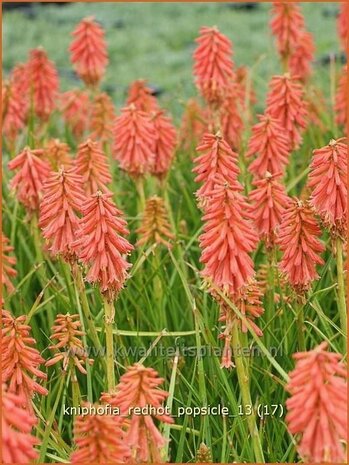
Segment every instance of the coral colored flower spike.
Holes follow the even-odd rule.
[[[59,105],[65,123],[75,137],[79,139],[83,136],[88,127],[89,118],[91,105],[87,91],[76,89],[62,93],[60,97]]]
[[[74,38],[69,48],[71,55],[71,60],[77,73],[87,86],[94,86],[98,85],[105,72],[106,67],[108,63],[107,47],[104,37],[104,32],[100,25],[95,21],[93,17],[87,17],[78,24],[72,34]]]
[[[294,52],[290,57],[289,64],[290,71],[292,75],[297,76],[303,81],[306,81],[310,75],[312,71],[311,64],[314,59],[315,46],[314,45],[313,35],[309,32],[303,30],[300,34],[297,45]]]
[[[112,133],[113,125],[115,117],[115,112],[113,103],[110,97],[105,93],[101,93],[96,95],[92,103],[92,110],[90,126],[91,138],[100,140],[104,142],[112,140]]]
[[[177,141],[177,137],[176,130],[170,117],[166,116],[164,111],[161,110],[152,115],[151,120],[154,126],[155,136],[156,141],[155,144],[155,156],[153,164],[150,170],[151,174],[158,177],[159,179],[163,179],[167,174],[171,166],[172,161],[174,157],[174,154]]]
[[[10,240],[2,232],[2,256],[1,260],[2,266],[2,285],[8,289],[6,290],[10,293],[15,290],[14,286],[12,283],[11,279],[16,278],[17,272],[14,267],[16,264],[16,258],[12,254],[14,247],[10,245]]]
[[[337,124],[342,125],[346,127],[347,120],[348,106],[347,107],[348,72],[347,65],[345,65],[342,70],[339,80],[335,100],[335,104],[336,120]]]
[[[154,96],[151,88],[147,86],[147,82],[141,79],[133,82],[130,86],[128,92],[128,96],[126,101],[126,105],[129,106],[133,104],[136,108],[144,112],[155,112],[159,110],[159,105],[158,105],[156,97]]]

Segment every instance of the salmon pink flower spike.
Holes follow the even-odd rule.
[[[14,83],[10,81],[6,83],[2,87],[2,126],[3,134],[9,141],[11,147],[14,144],[18,135],[25,125],[25,121],[27,114],[27,108],[26,95],[18,93]]]
[[[206,110],[200,106],[196,99],[192,98],[187,101],[184,112],[182,116],[182,120],[180,129],[179,138],[180,138],[179,145],[184,151],[193,151],[207,129],[207,123],[208,115]]]
[[[324,222],[325,225],[338,234],[345,234],[347,219],[347,163],[348,145],[345,137],[337,140],[331,140],[327,146],[314,150],[311,164],[308,184],[312,191],[310,202]]]
[[[259,233],[261,238],[264,239],[268,248],[273,247],[277,233],[277,229],[281,221],[282,214],[287,206],[289,200],[284,187],[280,180],[281,173],[272,175],[267,171],[264,178],[253,182],[255,189],[250,192],[249,199],[251,206],[251,210],[257,230]]]
[[[242,132],[244,125],[241,114],[243,109],[243,104],[241,96],[241,90],[239,84],[233,83],[228,87],[224,101],[222,102],[221,111],[221,126],[223,135],[226,140],[233,148],[238,149],[240,145]]]
[[[42,230],[43,236],[48,242],[50,246],[49,250],[54,256],[60,254],[65,260],[70,261],[76,260],[73,244],[79,235],[79,219],[76,213],[80,212],[82,203],[86,200],[84,195],[82,177],[76,174],[74,169],[65,170],[63,166],[58,172],[52,172],[44,185],[43,192],[43,197],[40,206],[39,226]]]
[[[90,105],[89,97],[87,92],[79,89],[74,89],[61,94],[59,103],[61,112],[62,112],[65,123],[75,137],[79,139],[83,136],[88,127],[91,103]]]
[[[299,434],[301,438],[297,448],[300,455],[305,462],[320,463],[345,463],[346,455],[344,444],[347,437],[347,372],[345,364],[341,360],[342,355],[327,351],[327,342],[322,342],[319,346],[307,352],[298,352],[293,355],[297,365],[289,375],[289,381],[287,388],[291,396],[286,402],[287,411],[286,420],[290,434]]]
[[[67,168],[72,167],[73,161],[70,155],[70,149],[67,143],[62,142],[58,139],[50,139],[45,147],[45,159],[50,163],[52,170],[58,170],[62,166]]]
[[[19,170],[11,181],[10,185],[11,189],[15,190],[19,201],[30,211],[38,210],[42,192],[43,184],[50,172],[50,167],[47,161],[44,160],[44,150],[40,149],[31,150],[28,146],[24,150],[8,163],[9,170]]]
[[[98,191],[84,202],[81,208],[83,215],[80,221],[81,230],[80,237],[76,242],[75,246],[80,260],[90,268],[85,279],[89,282],[98,284],[102,294],[106,296],[109,301],[113,301],[119,292],[123,287],[124,283],[128,276],[127,271],[131,266],[122,255],[128,254],[133,250],[133,246],[124,238],[120,235],[126,235],[129,233],[126,227],[126,222],[122,217],[122,212],[116,208],[112,200],[112,194],[103,193]]]
[[[38,48],[31,51],[27,67],[28,76],[30,84],[30,90],[35,113],[40,119],[46,121],[56,106],[56,100],[58,96],[58,90],[59,86],[58,75],[55,65],[48,57],[43,48]]]
[[[135,81],[130,85],[127,98],[126,105],[129,106],[133,104],[137,109],[146,112],[156,112],[159,110],[159,106],[151,88],[147,84],[146,80],[141,79]]]
[[[302,140],[301,133],[305,128],[307,124],[307,110],[304,98],[304,90],[297,77],[292,77],[288,74],[281,76],[274,76],[271,81],[267,98],[267,113],[273,117],[279,119],[282,126],[286,131],[290,140],[292,149],[297,149],[300,145]]]
[[[7,310],[2,310],[2,338],[1,342],[2,360],[2,381],[8,384],[8,390],[23,397],[23,403],[29,411],[33,411],[31,403],[34,392],[43,395],[47,395],[48,391],[38,383],[35,379],[47,379],[46,374],[39,370],[39,366],[45,362],[38,351],[33,347],[36,343],[35,339],[30,337],[31,328],[26,323],[26,315],[15,318]]]
[[[337,89],[335,100],[335,104],[336,120],[337,124],[341,125],[346,126],[348,109],[347,102],[347,92],[348,74],[347,65],[345,65],[342,70]]]
[[[167,174],[171,166],[177,142],[177,137],[176,130],[170,117],[166,116],[164,111],[161,110],[153,114],[151,120],[154,126],[155,136],[155,158],[152,166],[150,170],[151,174],[162,180]]]
[[[153,409],[157,409],[161,408],[164,401],[168,396],[167,392],[158,388],[164,381],[154,369],[145,367],[139,364],[135,364],[128,368],[125,374],[121,376],[120,381],[116,389],[115,393],[103,395],[102,400],[120,408],[121,415],[129,415],[130,410],[136,407],[142,408],[153,407]],[[162,462],[161,453],[161,449],[165,446],[166,442],[154,423],[153,417],[162,422],[172,424],[173,420],[168,414],[150,414],[138,415],[132,413],[130,424],[127,431],[126,442],[130,447],[138,462]]]
[[[272,117],[268,114],[265,115],[258,115],[259,122],[252,127],[252,134],[248,144],[248,149],[245,157],[256,156],[255,160],[249,165],[249,170],[256,178],[262,178],[267,171],[273,175],[279,173],[284,173],[286,167],[289,162],[290,146],[289,139],[280,123],[278,119]]]
[[[9,293],[12,293],[15,289],[14,285],[13,285],[11,280],[17,276],[17,272],[14,268],[16,264],[16,258],[12,254],[14,247],[10,245],[10,241],[2,231],[2,260],[1,258],[2,264],[2,285],[6,288]]]
[[[100,140],[104,142],[112,140],[112,134],[113,124],[115,117],[115,112],[113,103],[110,97],[105,93],[101,93],[96,95],[92,103],[92,110],[90,128],[92,138]]]
[[[74,438],[77,448],[71,455],[71,463],[97,463],[101,464],[112,463],[126,463],[130,456],[130,452],[129,448],[125,442],[125,434],[121,427],[119,417],[115,415],[108,414],[107,408],[103,413],[103,406],[84,403],[83,407],[92,410],[89,414],[76,417],[74,423]],[[94,413],[94,409],[99,413]]]
[[[289,66],[291,74],[295,76],[299,76],[300,80],[304,82],[310,75],[312,71],[311,64],[314,59],[315,46],[314,43],[313,36],[310,32],[302,31],[299,36],[298,42],[293,53],[291,54],[289,62]]]
[[[71,55],[71,61],[77,74],[84,82],[88,86],[97,86],[105,73],[105,71],[108,61],[107,47],[104,36],[104,32],[100,25],[95,21],[93,17],[86,17],[76,27],[72,34],[73,40],[69,48]]]
[[[111,191],[106,186],[112,182],[112,177],[111,175],[107,157],[103,151],[100,143],[89,138],[85,142],[79,145],[77,155],[75,162],[75,168],[78,175],[82,176],[83,180],[84,189],[87,194],[95,194],[97,190],[100,190],[107,193]]]
[[[337,18],[337,27],[338,33],[341,43],[342,49],[346,52],[348,44],[349,30],[349,6],[347,2],[341,2],[340,5],[340,10],[339,14]]]
[[[246,199],[241,194],[242,187],[237,181],[231,186],[222,175],[217,175],[210,196],[210,202],[207,204],[203,218],[204,225],[203,232],[199,238],[202,251],[200,260],[205,266],[201,274],[209,282],[231,295],[236,293],[241,287],[249,282],[254,275],[253,262],[248,254],[254,250],[258,241],[258,237],[253,227],[252,219]]]
[[[194,161],[195,166],[193,172],[197,174],[195,181],[203,184],[196,193],[197,197],[203,201],[211,194],[215,183],[217,174],[223,177],[226,182],[233,186],[236,184],[238,176],[240,172],[238,166],[238,156],[230,147],[223,137],[218,133],[215,135],[206,133],[203,137],[201,144],[196,149],[199,155]]]
[[[19,463],[28,464],[38,458],[38,454],[34,447],[40,441],[31,434],[32,428],[36,425],[37,421],[34,414],[22,407],[26,400],[23,397],[8,391],[5,385],[3,385],[1,398],[2,404],[2,457],[3,463]]]
[[[233,54],[231,41],[219,31],[217,27],[201,27],[199,36],[196,40],[198,45],[193,55],[194,61],[194,67],[193,71],[195,78],[196,86],[209,105],[217,106],[224,100],[225,94],[234,77],[232,56]]]
[[[273,35],[276,37],[278,51],[283,59],[287,60],[294,51],[299,42],[299,37],[304,28],[304,19],[298,4],[294,2],[293,3],[285,2],[273,2],[272,17],[270,24]]]
[[[280,268],[286,275],[290,284],[294,287],[297,292],[302,293],[306,291],[314,280],[318,278],[316,270],[316,264],[321,265],[324,263],[320,255],[325,249],[324,245],[320,241],[321,231],[316,221],[310,206],[306,203],[295,198],[289,201],[289,204],[283,215],[279,229],[278,242],[283,253],[282,259],[280,263]]]
[[[154,125],[150,118],[149,114],[137,109],[134,104],[121,110],[121,115],[116,118],[114,128],[114,156],[119,163],[121,168],[126,171],[133,177],[139,177],[149,172],[154,164],[155,157],[156,133],[154,129]]]

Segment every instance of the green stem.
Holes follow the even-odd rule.
[[[275,291],[274,286],[275,288],[274,265],[274,255],[273,250],[268,250],[268,260],[267,281],[265,317],[266,324],[268,329],[266,333],[266,344],[268,348],[270,344],[270,336],[273,330],[272,325],[274,313],[274,299]]]
[[[136,188],[138,193],[138,214],[140,214],[144,212],[146,202],[144,188],[144,178],[141,176],[140,176],[135,179]]]
[[[345,284],[343,268],[343,243],[341,239],[337,237],[336,242],[336,251],[337,269],[338,291],[338,304],[340,319],[341,328],[344,336],[346,339],[347,331],[347,314],[346,305],[345,288]]]
[[[81,395],[80,396],[80,391],[78,381],[76,374],[76,370],[74,364],[73,366],[73,362],[71,362],[71,373],[72,393],[72,401],[73,407],[79,407]]]
[[[244,405],[244,411],[246,406],[250,406],[251,410],[251,414],[247,416],[248,427],[251,435],[252,441],[256,462],[261,463],[265,462],[261,444],[259,434],[256,423],[256,418],[251,398],[250,390],[249,375],[246,369],[242,355],[244,352],[240,337],[240,333],[238,325],[234,325],[233,332],[233,345],[235,356],[235,360],[237,375],[241,393],[242,400]]]
[[[114,358],[113,337],[113,330],[114,316],[115,312],[114,305],[104,298],[105,322],[106,351],[107,382],[108,392],[110,392],[114,389],[115,385]]]
[[[299,351],[305,351],[306,347],[305,343],[304,330],[304,306],[302,303],[298,303],[296,307],[297,317],[297,329],[298,347]]]

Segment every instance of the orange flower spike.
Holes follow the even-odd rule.
[[[105,93],[101,93],[96,95],[92,103],[92,110],[90,128],[92,138],[100,140],[104,142],[106,141],[110,141],[112,137],[113,124],[115,117],[115,112],[113,103],[110,97]]]
[[[338,35],[340,39],[342,48],[345,52],[347,49],[348,44],[349,28],[349,6],[347,2],[341,2],[339,5],[340,9],[339,16],[338,14],[337,21],[337,25]]]
[[[267,114],[265,115],[258,115],[259,122],[252,127],[252,134],[248,144],[248,149],[246,155],[247,158],[258,155],[249,167],[249,171],[257,178],[262,178],[267,171],[273,175],[280,172],[284,172],[286,167],[289,162],[290,146],[289,140],[283,128],[278,120]]]
[[[202,251],[200,261],[205,265],[201,275],[207,280],[230,294],[234,294],[254,276],[253,262],[249,254],[256,248],[258,237],[253,227],[252,219],[246,199],[241,195],[242,187],[237,181],[231,186],[222,175],[216,175],[214,186],[210,194],[210,202],[207,204],[203,218],[204,225],[203,232],[199,238]]]
[[[121,427],[119,419],[117,415],[110,415],[106,408],[104,413],[93,413],[81,416],[76,416],[74,423],[74,438],[77,448],[71,455],[71,463],[98,463],[102,464],[111,463],[127,463],[130,456],[130,452],[129,448],[125,442],[125,434]],[[91,408],[98,408],[98,412],[103,409],[103,406],[84,403],[82,407]]]
[[[304,28],[304,19],[298,4],[294,2],[293,3],[285,2],[273,2],[272,14],[273,16],[270,24],[273,35],[276,37],[278,51],[282,58],[287,60],[294,51],[299,42],[299,37]]]
[[[48,391],[36,381],[37,378],[46,380],[47,376],[38,367],[45,362],[38,351],[33,347],[36,343],[35,339],[30,337],[31,328],[26,323],[26,315],[15,318],[7,310],[2,310],[2,322],[3,326],[2,331],[1,349],[2,355],[2,381],[8,384],[10,391],[23,397],[23,403],[29,411],[33,411],[31,403],[34,392],[43,395],[47,395]]]
[[[199,36],[196,40],[198,45],[193,55],[194,63],[193,71],[197,88],[210,105],[219,105],[225,97],[226,91],[234,76],[233,68],[234,66],[232,59],[233,54],[231,41],[219,31],[217,27],[201,27]]]
[[[52,170],[58,170],[62,166],[68,168],[72,166],[73,162],[70,153],[70,149],[67,143],[62,142],[58,139],[50,139],[47,143],[44,149],[45,153],[45,159],[50,163]]]
[[[277,233],[277,228],[281,221],[282,215],[288,203],[289,198],[288,197],[284,186],[280,181],[281,174],[272,175],[267,171],[264,178],[253,182],[255,189],[250,192],[249,198],[251,205],[251,212],[253,216],[255,224],[261,238],[265,240],[267,247],[273,247]]]
[[[139,239],[136,245],[141,246],[145,244],[162,244],[169,248],[173,247],[168,240],[175,240],[175,236],[171,231],[171,226],[168,219],[168,215],[164,200],[157,196],[153,196],[147,199],[145,209],[143,214],[142,223],[139,229],[135,232],[139,235]]]
[[[100,142],[94,141],[89,138],[87,141],[79,145],[76,159],[75,160],[75,165],[76,173],[83,177],[84,188],[87,194],[95,194],[97,190],[101,190],[107,193],[111,191],[106,186],[112,182],[112,177],[110,173],[110,169],[107,157],[103,151]]]
[[[335,231],[339,234],[345,234],[347,219],[347,158],[348,148],[346,138],[342,138],[337,140],[331,140],[327,146],[314,150],[311,164],[308,184],[312,191],[310,202],[326,225]]]
[[[61,94],[59,103],[61,112],[62,112],[65,123],[70,129],[76,138],[81,138],[87,130],[88,126],[90,111],[90,103],[88,94],[86,91],[75,89]]]
[[[146,112],[156,112],[160,109],[155,96],[154,96],[151,88],[147,86],[146,80],[139,79],[135,81],[130,85],[127,98],[126,105],[129,106],[133,104],[137,109]]]
[[[3,124],[2,129],[4,135],[12,145],[15,141],[19,132],[24,128],[26,115],[26,96],[18,93],[14,83],[11,81],[2,86],[2,120]]]
[[[299,36],[297,44],[293,53],[291,54],[289,62],[289,66],[291,74],[300,78],[303,82],[307,80],[311,74],[312,70],[311,68],[311,64],[314,59],[315,46],[314,43],[313,36],[310,32],[302,31]]]
[[[14,285],[13,285],[11,280],[17,276],[17,272],[14,268],[16,264],[16,258],[12,254],[14,247],[10,245],[10,240],[5,236],[2,231],[2,283],[4,287],[6,287],[8,293],[12,293],[15,289]]]
[[[7,387],[3,383],[1,400],[2,404],[2,459],[4,463],[21,463],[26,464],[30,463],[38,458],[38,454],[34,447],[38,444],[39,440],[31,434],[32,428],[36,425],[37,421],[33,413],[24,408],[25,400],[23,397],[8,391]]]
[[[50,245],[49,249],[53,255],[62,255],[65,260],[72,261],[76,259],[73,245],[79,234],[79,219],[76,213],[80,212],[82,203],[85,201],[85,195],[82,186],[83,186],[82,177],[76,174],[74,169],[65,170],[63,166],[58,172],[52,172],[44,185],[43,196],[40,207],[39,227],[42,229],[43,235]]]
[[[86,370],[83,365],[87,363],[92,364],[93,360],[89,359],[80,338],[86,334],[81,329],[80,317],[76,314],[70,315],[68,312],[66,315],[58,314],[55,320],[54,326],[52,328],[51,340],[57,340],[56,344],[49,346],[50,349],[57,352],[53,357],[46,362],[45,366],[51,366],[63,360],[63,370],[66,371],[69,366],[69,362],[71,361],[81,373],[86,374]]]
[[[106,295],[109,301],[113,301],[119,292],[123,287],[124,283],[128,277],[127,271],[131,266],[122,255],[128,254],[133,250],[133,246],[121,235],[126,235],[129,233],[126,227],[127,223],[122,217],[122,212],[116,208],[112,200],[112,194],[108,194],[98,191],[84,202],[81,208],[83,215],[80,221],[81,230],[80,236],[75,245],[79,258],[89,269],[85,280],[92,283],[98,284],[102,294]]]
[[[57,70],[54,64],[48,57],[45,51],[42,48],[38,48],[31,51],[27,67],[27,71],[30,84],[30,90],[33,101],[34,111],[39,118],[46,121],[56,107],[56,101],[58,94],[59,83]]]
[[[28,210],[33,211],[38,210],[42,192],[43,184],[50,172],[50,167],[47,161],[44,160],[44,150],[40,149],[33,150],[26,146],[23,151],[8,163],[9,170],[19,170],[11,181],[10,188],[16,191],[18,199]]]
[[[174,157],[177,140],[177,134],[171,118],[165,115],[164,111],[160,110],[153,115],[151,119],[154,126],[155,136],[156,139],[155,144],[155,158],[152,166],[150,170],[151,174],[162,180],[167,174],[171,166],[172,161]]]
[[[294,198],[290,202],[282,217],[277,241],[283,253],[282,259],[279,265],[281,271],[285,273],[290,284],[294,287],[296,291],[301,293],[307,290],[315,279],[319,279],[316,270],[316,265],[321,265],[324,263],[320,255],[325,249],[324,245],[320,241],[321,231],[316,221],[310,206],[306,203]]]
[[[202,137],[207,129],[207,111],[199,105],[199,103],[193,98],[187,101],[184,112],[182,116],[182,120],[179,134],[180,140],[179,144],[183,149],[185,151],[193,150],[196,146],[198,142]]]
[[[93,17],[87,17],[78,24],[72,34],[74,38],[69,48],[71,55],[71,61],[77,74],[84,82],[88,86],[97,86],[104,75],[108,61],[107,46],[104,37],[104,32],[100,25],[95,21]]]
[[[281,76],[274,76],[271,81],[267,98],[267,113],[273,117],[278,119],[283,127],[287,131],[291,143],[292,149],[298,149],[302,141],[301,132],[306,128],[307,122],[307,110],[304,98],[304,93],[303,86],[298,82],[297,77],[292,77],[288,74]]]
[[[285,402],[288,412],[286,416],[286,423],[291,434],[300,436],[300,440],[297,448],[300,455],[304,461],[315,463],[344,463],[346,458],[345,443],[347,435],[347,372],[345,364],[341,361],[342,355],[327,351],[327,342],[323,342],[314,349],[307,352],[298,352],[293,355],[297,365],[289,375],[289,382],[286,388],[292,396]]]
[[[137,109],[133,103],[132,105],[121,110],[121,115],[116,118],[114,128],[114,156],[119,163],[121,168],[129,173],[130,176],[137,177],[141,176],[149,172],[154,164],[155,157],[156,137],[156,133],[154,129],[154,125],[150,118],[149,114]]]
[[[244,126],[244,124],[241,116],[244,102],[242,101],[241,94],[241,87],[237,84],[233,83],[228,87],[224,101],[222,102],[221,111],[221,124],[223,136],[230,145],[236,149],[240,148],[241,136]]]
[[[348,78],[347,65],[345,65],[342,70],[337,89],[335,100],[335,104],[336,120],[337,124],[342,125],[346,127],[347,119],[347,88]]]
[[[206,199],[210,194],[214,186],[216,175],[221,175],[226,181],[232,185],[236,183],[238,176],[240,172],[237,164],[238,160],[238,155],[232,150],[228,144],[218,132],[216,135],[210,134],[205,134],[200,145],[196,149],[199,154],[197,158],[194,159],[195,166],[193,172],[197,175],[195,179],[196,182],[203,183],[199,190],[196,193],[197,197],[202,200]]]

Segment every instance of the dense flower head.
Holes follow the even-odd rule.
[[[2,85],[2,127],[3,135],[9,140],[10,144],[14,143],[19,133],[24,127],[27,114],[27,100],[25,95],[18,92],[13,81],[9,81]]]
[[[92,103],[91,121],[90,124],[91,137],[103,141],[107,141],[111,140],[112,136],[112,132],[115,115],[115,111],[112,99],[105,93],[103,92],[96,95]]]
[[[283,253],[282,259],[280,263],[280,270],[285,273],[290,284],[299,292],[306,291],[314,280],[318,278],[316,266],[324,263],[320,255],[325,250],[324,245],[320,241],[321,231],[317,223],[311,208],[309,204],[294,198],[289,201],[288,207],[284,211],[279,229],[278,242]]]
[[[337,20],[337,27],[338,33],[341,43],[342,48],[345,52],[347,49],[348,44],[349,24],[349,6],[347,2],[342,2],[338,5],[340,5],[340,11]]]
[[[59,81],[58,80],[58,74],[54,63],[50,61],[44,49],[38,48],[31,51],[27,67],[28,78],[30,85],[30,91],[35,113],[41,120],[47,120],[50,115],[56,106],[56,100],[58,96]]]
[[[297,44],[293,53],[291,54],[289,62],[289,68],[292,75],[298,76],[302,81],[306,81],[306,80],[310,75],[312,71],[311,64],[314,59],[315,46],[314,43],[313,36],[310,32],[302,31],[299,36]]]
[[[16,257],[11,253],[14,251],[14,247],[10,245],[10,241],[2,231],[2,253],[1,257],[2,269],[2,285],[6,288],[9,293],[14,292],[15,288],[11,280],[16,277],[17,273],[15,268],[16,262]]]
[[[37,421],[33,413],[23,407],[26,401],[22,396],[8,391],[7,387],[3,383],[1,400],[2,404],[2,424],[1,428],[2,436],[2,457],[3,463],[22,463],[27,464],[38,458],[38,454],[34,447],[40,441],[31,434],[32,428],[36,425]]]
[[[179,133],[179,146],[185,151],[192,151],[196,146],[198,142],[202,138],[203,134],[207,131],[207,121],[208,117],[207,112],[198,102],[195,98],[190,98],[186,103],[184,111],[182,117],[181,125]]]
[[[278,119],[268,114],[258,116],[259,122],[252,127],[252,134],[249,141],[246,157],[257,156],[249,166],[249,170],[256,178],[262,178],[269,171],[272,175],[285,171],[285,168],[289,162],[290,146],[289,140],[283,128]]]
[[[102,464],[111,463],[125,463],[131,454],[128,446],[125,442],[125,434],[120,424],[120,420],[117,415],[109,414],[107,408],[103,414],[103,406],[84,403],[83,406],[91,409],[91,413],[86,415],[76,416],[74,423],[74,441],[77,447],[72,453],[71,458],[71,463],[98,463]],[[91,408],[98,409],[98,412],[94,413]]]
[[[145,174],[149,172],[154,164],[155,156],[156,134],[153,123],[150,118],[149,114],[139,109],[133,104],[121,110],[121,115],[116,118],[114,128],[114,156],[119,163],[121,168],[126,171],[132,176],[137,177]]]
[[[28,69],[29,63],[28,61],[24,63],[17,63],[13,68],[11,74],[11,81],[13,82],[17,92],[22,95],[28,98],[29,97],[30,83],[28,79]],[[29,107],[29,100],[27,103],[27,107]]]
[[[150,169],[151,174],[161,179],[166,176],[170,168],[174,156],[177,140],[177,134],[171,118],[167,116],[163,110],[160,110],[153,114],[151,120],[153,124],[155,133],[155,151],[154,149],[155,157],[153,163]]]
[[[78,76],[83,80],[86,85],[94,86],[98,85],[105,72],[108,61],[107,47],[104,36],[104,32],[100,25],[95,21],[93,17],[86,17],[76,27],[72,34],[73,40],[69,48],[71,55],[71,61]]]
[[[1,341],[2,363],[2,381],[8,384],[8,391],[20,395],[23,399],[23,404],[28,410],[32,411],[31,401],[35,392],[42,395],[47,395],[48,391],[34,379],[45,379],[48,377],[38,367],[45,362],[36,348],[34,348],[36,343],[35,339],[30,336],[31,327],[26,324],[26,316],[24,315],[15,318],[6,310],[2,310],[2,336]]]
[[[79,239],[77,239],[75,247],[80,260],[88,267],[88,272],[85,280],[92,283],[98,284],[101,292],[112,302],[122,288],[128,276],[127,271],[131,266],[122,255],[130,253],[134,248],[122,235],[127,235],[128,231],[126,227],[127,223],[122,217],[122,212],[115,207],[112,198],[112,194],[103,193],[98,191],[82,204],[81,209],[83,216],[80,220],[80,224],[81,230]]]
[[[288,203],[288,197],[284,186],[280,181],[281,173],[273,175],[266,171],[264,178],[257,180],[253,182],[255,189],[250,192],[249,199],[251,206],[252,215],[258,232],[261,238],[265,240],[267,247],[273,247],[277,233],[277,228],[280,224],[282,215]]]
[[[45,366],[51,366],[61,361],[63,362],[63,370],[66,371],[69,367],[70,361],[83,374],[87,373],[84,365],[87,363],[92,364],[94,360],[88,359],[86,351],[83,346],[81,338],[85,333],[81,329],[81,324],[79,314],[68,314],[58,314],[53,325],[52,330],[51,340],[55,340],[58,342],[48,347],[50,349],[56,352],[54,356],[46,362]]]
[[[159,106],[156,97],[153,93],[153,90],[147,85],[147,81],[143,79],[139,79],[132,82],[128,90],[126,105],[129,106],[133,104],[138,110],[145,112],[155,112],[159,110]]]
[[[312,191],[310,202],[327,226],[337,231],[337,233],[342,233],[346,230],[347,214],[347,168],[348,146],[346,138],[342,138],[337,140],[332,139],[327,146],[314,150],[311,164],[308,184]]]
[[[295,2],[273,2],[272,17],[270,24],[273,35],[276,37],[277,43],[277,48],[280,55],[284,58],[288,58],[294,51],[299,42],[299,37],[304,27],[304,19],[298,4]]]
[[[106,193],[110,192],[108,186],[112,181],[112,177],[111,175],[107,157],[103,151],[100,142],[88,138],[87,140],[79,145],[75,162],[75,167],[76,173],[83,177],[83,181],[84,189],[87,194],[95,194],[97,190],[101,190]]]
[[[221,103],[225,96],[226,91],[234,77],[232,55],[233,54],[231,41],[219,31],[217,27],[201,27],[199,36],[196,40],[198,45],[193,55],[194,61],[194,68],[193,70],[197,87],[200,92],[209,104],[215,105]]]
[[[139,237],[137,245],[152,244],[162,244],[168,247],[171,247],[169,240],[174,240],[175,236],[171,230],[171,226],[168,219],[168,215],[163,197],[153,196],[147,199],[145,209],[143,213],[142,222],[140,228],[138,228],[137,233]]]
[[[337,89],[335,100],[335,104],[336,120],[337,124],[341,125],[346,126],[348,114],[347,96],[348,94],[348,74],[347,65],[345,65],[342,70]]]
[[[52,172],[45,183],[43,190],[43,197],[40,206],[40,210],[39,225],[43,232],[43,236],[48,242],[50,246],[49,249],[53,255],[61,254],[67,260],[75,260],[75,254],[73,245],[79,234],[79,219],[77,215],[81,210],[81,206],[85,199],[85,195],[83,189],[82,177],[75,173],[74,168],[66,170],[62,167],[58,172]]]
[[[199,199],[203,200],[209,196],[214,186],[216,177],[217,174],[222,176],[226,181],[232,185],[235,185],[239,174],[238,162],[238,155],[234,152],[226,141],[219,132],[216,134],[205,133],[200,144],[195,150],[200,154],[194,160],[195,167],[193,168],[193,172],[197,174],[195,181],[203,184],[196,193]]]
[[[291,396],[286,402],[287,411],[286,420],[290,434],[300,434],[301,438],[297,448],[300,455],[304,461],[316,463],[344,463],[346,458],[344,443],[347,437],[347,372],[345,364],[341,360],[342,355],[327,351],[327,342],[322,342],[319,346],[307,352],[298,352],[293,355],[297,365],[289,375],[290,379],[287,388]]]
[[[73,162],[70,153],[70,147],[66,143],[61,141],[58,139],[50,139],[47,143],[44,149],[45,153],[44,152],[45,159],[50,163],[52,170],[58,170],[62,166],[68,168],[72,166]]]
[[[287,73],[281,76],[274,76],[271,81],[267,98],[267,112],[273,117],[279,119],[280,123],[289,136],[292,148],[297,149],[300,145],[302,140],[301,133],[305,128],[307,124],[307,110],[304,99],[304,92],[303,87],[296,77]]]
[[[214,186],[210,194],[210,201],[205,210],[203,231],[199,239],[202,251],[200,261],[205,265],[201,275],[209,282],[231,295],[235,294],[243,285],[247,284],[254,275],[253,262],[249,255],[254,249],[258,241],[258,237],[253,227],[252,218],[245,198],[240,192],[243,188],[237,183],[230,185],[223,176],[217,174]]]
[[[102,396],[102,400],[120,408],[121,414],[129,415],[132,408],[138,407],[142,408],[147,407],[151,407],[159,409],[169,394],[165,391],[158,388],[165,380],[159,377],[157,371],[151,368],[147,368],[137,363],[127,369],[126,373],[121,376],[119,384],[117,385],[115,393]],[[142,462],[162,462],[161,451],[165,444],[165,440],[157,428],[154,422],[153,417],[162,422],[169,423],[173,423],[173,419],[167,414],[158,414],[149,412],[149,414],[139,415],[132,413],[130,423],[127,430],[126,442],[130,447],[137,461]]]
[[[240,146],[242,132],[244,125],[242,118],[243,102],[241,96],[241,87],[236,83],[231,83],[227,89],[225,97],[220,108],[222,133],[227,142],[236,149]]]
[[[30,149],[29,147],[25,147],[22,152],[9,162],[8,165],[9,169],[18,171],[11,181],[10,186],[17,194],[18,200],[30,211],[36,211],[39,207],[39,203],[41,198],[43,185],[50,172],[50,167],[48,163],[44,158],[44,149]]]
[[[86,91],[79,89],[74,89],[63,93],[60,95],[59,106],[63,116],[65,123],[70,129],[76,138],[81,138],[84,134],[88,127],[90,111],[90,106],[91,106],[88,93]]]

